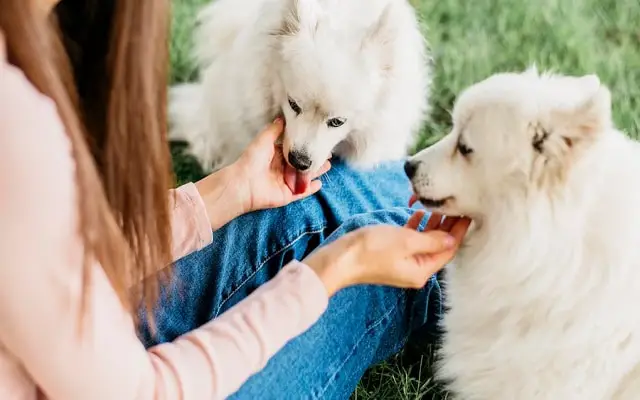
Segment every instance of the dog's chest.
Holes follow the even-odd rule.
[[[539,298],[535,301],[518,303],[527,292],[527,288],[507,289],[496,286],[492,289],[490,281],[448,279],[446,287],[449,309],[443,320],[445,333],[440,354],[441,360],[439,371],[441,378],[452,381],[451,388],[463,399],[489,399],[493,400],[530,399],[604,399],[639,353],[638,345],[631,345],[634,327],[614,323],[619,329],[613,328],[604,316],[608,309],[595,298],[567,307],[552,296]]]

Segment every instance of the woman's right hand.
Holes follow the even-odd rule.
[[[329,244],[318,249],[302,261],[316,272],[326,287],[329,296],[346,287],[359,284],[377,284],[405,288],[422,288],[430,277],[442,268],[452,259],[469,227],[471,221],[466,218],[447,218],[441,223],[442,215],[432,214],[424,232],[417,231],[418,226],[425,215],[424,211],[417,211],[404,227],[385,225],[376,225],[362,228],[352,232]]]

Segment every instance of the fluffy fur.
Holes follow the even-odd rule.
[[[217,169],[235,160],[260,129],[280,114],[284,114],[286,125],[283,146],[286,160],[292,152],[310,161],[309,171],[315,171],[333,153],[356,166],[371,166],[383,161],[400,158],[406,155],[424,121],[427,110],[430,69],[427,47],[413,9],[405,0],[218,0],[201,10],[195,38],[195,54],[201,73],[200,82],[176,86],[170,91],[170,139],[188,141],[194,156],[208,169]]]
[[[640,313],[635,309],[640,302],[640,229],[634,224],[640,220],[640,147],[613,127],[609,91],[594,74],[580,77],[542,74],[533,69],[521,73],[499,73],[467,89],[459,97],[453,111],[453,131],[434,146],[415,155],[409,163],[414,190],[424,203],[447,215],[469,215],[475,222],[453,265],[445,273],[448,310],[443,321],[444,334],[439,371],[456,398],[472,400],[568,400],[640,399]]]

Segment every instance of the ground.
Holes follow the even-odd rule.
[[[638,138],[640,126],[640,26],[640,0],[478,0],[462,2],[457,0],[413,0],[432,51],[435,67],[431,118],[424,128],[418,148],[428,146],[447,132],[450,122],[449,113],[456,95],[461,89],[496,72],[521,70],[535,63],[541,70],[548,69],[567,74],[596,73],[612,92],[615,124],[633,138]],[[427,353],[409,355],[418,362],[409,367],[398,359],[373,368],[367,375],[354,395],[353,399],[445,399],[446,395],[438,391],[430,379],[429,362],[433,356]],[[190,38],[194,15],[200,5],[211,0],[174,0],[174,16],[171,59],[173,69],[172,82],[192,80],[196,75],[189,58]],[[180,181],[189,180],[199,177],[201,173],[194,162],[182,154],[179,148],[173,148],[176,172]]]

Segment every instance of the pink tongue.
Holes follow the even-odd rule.
[[[285,166],[284,177],[286,184],[295,195],[303,193],[307,190],[310,184],[310,178],[308,174],[304,174],[299,172],[289,165],[287,163]]]
[[[418,198],[416,194],[412,194],[409,201],[409,207],[412,207],[418,200]]]

